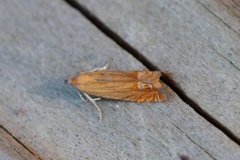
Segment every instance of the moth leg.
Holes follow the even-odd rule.
[[[109,65],[110,62],[108,61],[106,65],[100,68],[96,68],[90,71],[91,72],[93,72],[101,70],[106,70]]]
[[[78,94],[83,101],[86,102],[86,101],[83,97],[80,91],[78,90],[77,89]],[[100,98],[94,98],[93,100],[95,101],[100,100],[102,99]]]
[[[96,107],[99,113],[99,115],[100,123],[102,120],[102,114],[100,109],[97,105],[95,101],[96,101],[96,100],[92,98],[87,94],[83,92],[83,93],[88,100],[92,103],[92,105]]]
[[[93,100],[95,101],[100,100],[102,99],[100,98],[94,98]]]

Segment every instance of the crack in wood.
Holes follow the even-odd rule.
[[[231,30],[239,36],[240,36],[240,33],[234,29],[229,25],[222,19],[217,15],[210,9],[204,4],[198,0],[196,1],[211,14],[220,21]]]
[[[85,7],[79,3],[75,0],[64,0],[70,7],[74,8],[78,11],[87,19],[94,25],[104,34],[111,39],[123,49],[133,56],[150,70],[159,70],[158,67],[153,64],[142,54],[136,49],[129,44],[122,38],[105,24]],[[161,80],[167,85],[187,104],[197,113],[205,119],[210,123],[221,131],[233,141],[239,145],[240,145],[240,138],[235,135],[232,131],[204,110],[194,101],[189,97],[186,94],[177,84],[177,83],[166,74],[163,73]],[[232,29],[232,28],[213,13],[205,6],[203,5],[205,8],[221,21],[229,28],[239,35],[240,35],[239,33]]]
[[[27,160],[24,155],[23,155],[14,148],[12,148],[13,150],[25,160]]]
[[[223,55],[215,50],[216,49],[212,48],[215,52],[228,62],[231,64],[229,65],[231,65],[239,71],[240,71],[240,68],[237,67],[239,66],[237,66],[231,61]]]
[[[236,0],[228,1],[230,0],[226,0],[224,1],[219,1],[220,3],[228,8],[228,12],[232,15],[239,19],[240,19],[239,12],[240,14],[239,10],[240,4],[239,6],[240,1],[238,2],[234,1]]]
[[[215,159],[213,155],[212,155],[207,151],[199,144],[192,139],[179,127],[173,123],[171,121],[171,125],[172,124],[179,130],[192,142],[196,145],[201,149],[208,155],[213,159],[216,160],[216,157]]]
[[[41,160],[43,160],[38,156],[30,149],[19,140],[9,132],[6,128],[1,125],[0,124],[0,128],[3,130],[11,137],[24,148],[30,153],[38,159]],[[18,153],[18,154],[24,158],[24,156],[15,149],[14,148],[12,149]]]

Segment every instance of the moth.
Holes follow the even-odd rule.
[[[123,100],[137,102],[156,102],[163,101],[167,98],[164,93],[164,86],[160,79],[162,72],[160,71],[156,71],[140,70],[142,71],[135,70],[125,71],[111,70],[107,70],[105,65],[105,67],[88,72],[82,72],[75,76],[69,78],[66,82],[69,84],[74,86],[84,94],[87,99],[98,109],[100,117],[100,122],[102,119],[101,112],[95,101],[100,99],[93,99],[88,95],[92,95],[97,97],[113,99],[119,100]]]

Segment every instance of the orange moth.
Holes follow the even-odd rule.
[[[107,65],[105,67],[88,72],[83,72],[74,77],[70,77],[66,82],[69,84],[74,86],[83,93],[88,100],[98,109],[100,117],[100,122],[102,118],[101,112],[95,101],[99,99],[93,99],[88,95],[92,95],[97,97],[113,99],[119,100],[123,100],[137,102],[156,102],[165,100],[164,87],[160,80],[161,71],[152,71],[144,70],[138,71],[139,70],[123,71],[106,70]]]

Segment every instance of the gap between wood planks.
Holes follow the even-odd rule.
[[[66,3],[77,10],[87,19],[94,25],[102,32],[116,43],[122,48],[133,56],[138,60],[150,70],[159,70],[157,66],[153,65],[149,60],[136,49],[129,44],[122,38],[116,33],[112,30],[99,19],[85,7],[79,3],[75,0],[64,0]],[[230,129],[225,126],[219,121],[213,117],[208,113],[204,110],[195,102],[189,97],[186,94],[176,83],[173,79],[170,78],[167,74],[163,74],[161,78],[161,80],[173,90],[180,98],[192,108],[201,116],[205,119],[210,123],[220,130],[227,136],[232,140],[239,145],[240,145],[240,138],[235,135]]]
[[[37,158],[35,159],[41,160],[43,160],[30,149],[19,140],[15,137],[5,128],[0,124],[0,128],[3,130],[10,136],[18,143],[25,149],[35,157]]]

